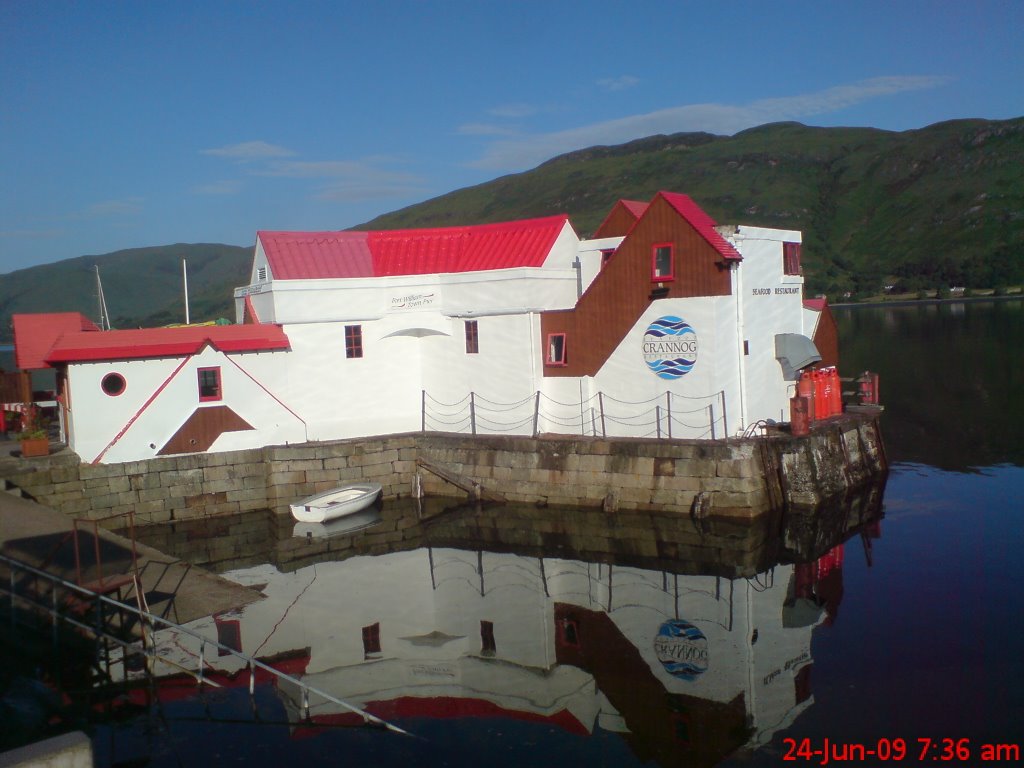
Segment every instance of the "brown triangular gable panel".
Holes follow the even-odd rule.
[[[228,432],[253,430],[254,428],[227,406],[220,406],[197,408],[183,425],[161,449],[157,455],[203,452],[207,451],[221,434]]]

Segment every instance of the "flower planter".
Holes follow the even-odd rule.
[[[30,457],[45,456],[49,454],[49,440],[46,436],[41,438],[30,438],[20,440],[20,444],[22,457]]]

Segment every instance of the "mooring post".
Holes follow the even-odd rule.
[[[667,428],[668,438],[672,440],[672,423],[671,400],[671,393],[666,390]]]

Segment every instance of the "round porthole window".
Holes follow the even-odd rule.
[[[109,396],[118,396],[126,389],[126,382],[123,376],[118,373],[109,373],[102,378],[101,385],[102,390]]]

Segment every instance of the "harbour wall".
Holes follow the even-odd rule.
[[[0,478],[45,505],[76,519],[112,520],[111,527],[122,527],[124,516],[131,511],[140,525],[266,509],[286,515],[291,501],[349,482],[364,480],[381,482],[385,498],[410,495],[417,474],[427,495],[458,496],[465,493],[421,466],[421,461],[441,467],[513,502],[543,505],[741,516],[753,516],[788,505],[811,506],[855,488],[887,471],[877,414],[848,414],[815,423],[809,436],[795,437],[780,430],[756,437],[713,441],[562,437],[471,436],[462,434],[416,433],[215,453],[189,454],[115,464],[83,465],[75,454],[64,453],[36,459],[0,459]]]

